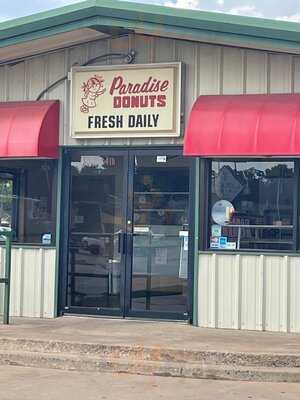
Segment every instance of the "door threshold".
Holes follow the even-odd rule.
[[[165,322],[169,323],[171,322],[185,324],[183,325],[189,324],[189,320],[181,319],[173,319],[148,317],[135,317],[127,316],[129,317],[115,316],[102,315],[86,314],[66,313],[61,316],[68,318],[68,317],[85,318],[103,319],[108,320],[132,321],[137,322],[147,322],[151,323],[156,322],[160,323],[160,322],[164,323]]]

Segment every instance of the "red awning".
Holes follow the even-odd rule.
[[[24,158],[28,157],[51,158],[58,158],[59,118],[59,101],[28,101],[26,102],[10,102],[0,103],[0,158]]]
[[[220,156],[300,156],[300,94],[277,94],[275,95],[238,95],[200,96],[196,101],[190,114],[184,141],[184,155],[190,155],[207,157]]]

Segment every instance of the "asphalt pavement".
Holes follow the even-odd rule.
[[[0,400],[142,400],[229,400],[300,400],[300,384],[240,382],[203,380],[163,377],[154,377],[122,374],[96,373],[89,373],[10,366],[0,366]]]

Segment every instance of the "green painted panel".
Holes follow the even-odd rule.
[[[205,40],[205,35],[209,36],[210,40],[216,43],[231,42],[235,45],[242,44],[251,47],[255,46],[270,47],[279,47],[286,51],[290,49],[297,49],[300,43],[300,24],[292,22],[270,20],[266,19],[237,16],[226,14],[172,8],[112,0],[89,0],[60,8],[5,22],[0,24],[0,47],[2,47],[52,35],[74,29],[85,27],[95,28],[99,30],[109,27],[129,28],[133,30],[144,30],[163,35],[167,33],[174,37],[182,35],[193,40]]]

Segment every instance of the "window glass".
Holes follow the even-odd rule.
[[[132,310],[141,311],[145,310],[158,312],[171,311],[182,313],[186,312],[187,306],[187,293],[188,287],[187,283],[188,231],[189,183],[189,160],[181,156],[152,156],[144,155],[135,157],[133,206],[134,206],[133,218],[132,287],[132,297],[131,306]]]
[[[287,161],[270,162],[266,161],[213,161],[211,172],[211,191],[210,200],[211,208],[210,217],[209,248],[229,250],[244,249],[289,250],[294,249],[294,231],[293,227],[294,215],[294,163]]]
[[[15,218],[12,217],[15,215],[15,194],[16,186],[14,177],[12,174],[4,173],[0,173],[0,227],[2,230],[13,229],[15,230],[16,225],[15,222]]]
[[[56,172],[55,161],[51,160],[0,160],[0,229],[12,229],[14,233],[14,242],[28,244],[36,244],[55,245],[56,211]]]
[[[123,181],[124,177],[125,161],[123,156],[115,156],[105,157],[100,151],[96,153],[88,151],[73,151],[72,155],[71,168],[71,183],[69,235],[68,290],[67,302],[72,307],[94,307],[110,309],[119,309],[121,305],[121,286],[122,262],[121,257],[122,235],[124,223],[123,211],[125,198]]]

